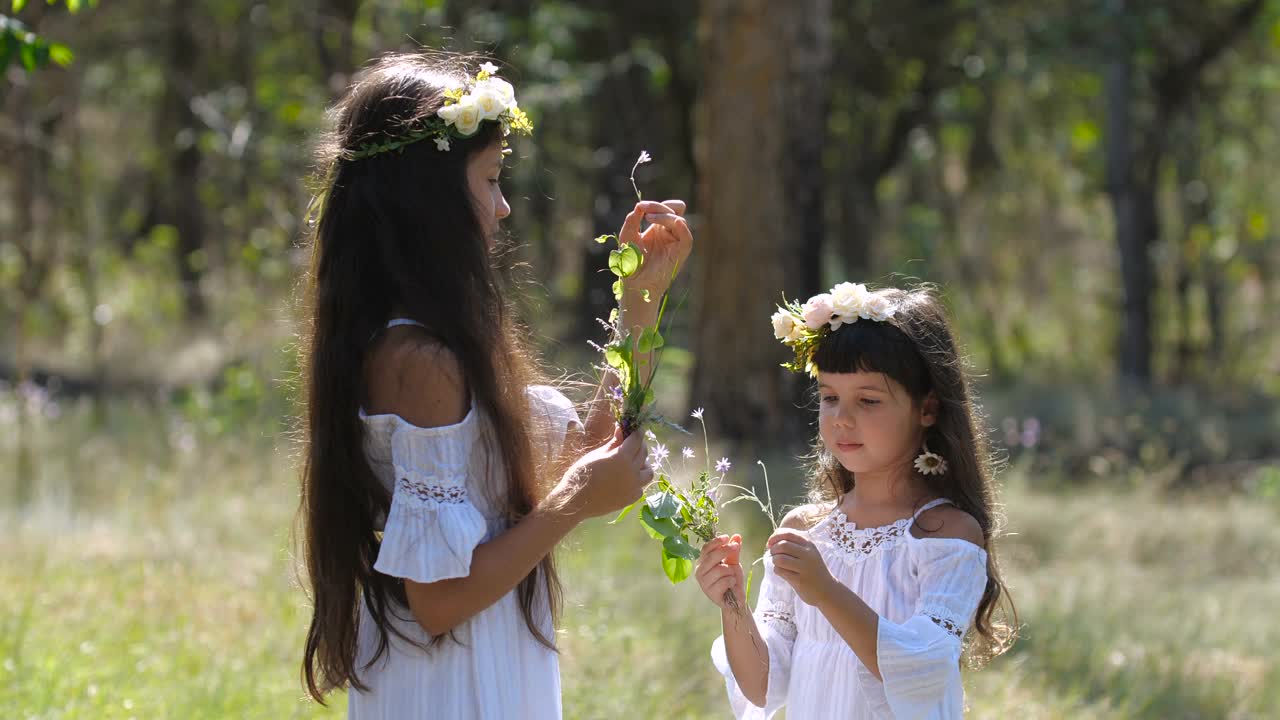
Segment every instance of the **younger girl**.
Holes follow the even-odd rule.
[[[724,601],[726,589],[744,598],[740,535],[718,537],[705,545],[695,573],[705,594],[722,609],[723,634],[711,650],[714,664],[725,677],[732,709],[738,718],[768,718],[785,705],[789,716],[806,720],[878,718],[961,718],[964,705],[959,664],[965,636],[972,631],[971,653],[991,656],[1005,650],[1013,634],[992,622],[992,613],[1004,593],[992,547],[996,526],[994,491],[975,407],[943,309],[927,290],[868,290],[862,285],[843,283],[805,303],[780,310],[773,318],[776,336],[796,352],[793,370],[806,370],[817,379],[819,435],[810,504],[791,511],[767,543],[765,571],[754,616],[736,613]]]
[[[357,80],[332,112],[335,128],[322,163],[327,176],[313,240],[313,262],[308,290],[311,317],[306,355],[307,425],[300,512],[307,576],[314,605],[303,661],[305,686],[317,700],[346,687],[350,718],[524,718],[553,720],[561,716],[555,631],[560,589],[551,553],[556,543],[585,518],[610,512],[632,503],[652,476],[640,432],[622,440],[602,402],[583,425],[563,395],[538,385],[521,329],[511,319],[495,249],[500,221],[511,212],[499,184],[507,135],[532,129],[511,88],[487,62],[478,72],[456,61],[395,54],[379,60]],[[644,253],[644,267],[628,279],[619,313],[625,326],[653,324],[658,304],[644,302],[644,293],[660,297],[692,246],[681,203],[638,203],[618,234]],[[656,224],[640,233],[642,217]]]

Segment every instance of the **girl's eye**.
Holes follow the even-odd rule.
[[[822,396],[821,401],[828,404],[838,402],[838,397],[833,395],[825,395],[827,396]]]
[[[865,398],[862,400],[862,404],[871,406],[880,404],[880,400]]]

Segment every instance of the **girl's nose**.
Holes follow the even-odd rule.
[[[495,208],[495,212],[497,219],[501,220],[510,215],[511,208],[506,200],[504,195],[500,194],[498,197],[498,202]]]

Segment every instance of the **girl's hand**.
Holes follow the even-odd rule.
[[[776,574],[791,585],[802,601],[819,607],[836,581],[831,575],[818,549],[804,533],[793,529],[779,528],[768,540],[766,546],[771,553]]]
[[[615,427],[614,433],[608,442],[586,453],[567,472],[548,498],[551,507],[577,520],[593,517],[616,511],[629,505],[641,496],[644,488],[652,481],[654,472],[647,462],[647,451],[642,433],[634,433],[623,440],[620,428]]]
[[[702,590],[715,605],[723,610],[729,610],[725,600],[726,591],[733,590],[739,602],[745,602],[745,582],[743,570],[740,563],[741,535],[721,535],[706,543],[703,547],[695,568],[695,575]]]
[[[683,268],[692,250],[693,239],[684,214],[687,205],[682,200],[669,200],[662,202],[643,201],[636,204],[632,212],[628,214],[618,235],[619,243],[633,243],[643,256],[643,261],[635,273],[623,281],[628,294],[624,298],[624,303],[630,300],[629,296],[641,295],[648,289],[651,302],[656,304],[663,293],[668,290],[678,270]],[[642,219],[652,223],[642,234],[640,230]]]

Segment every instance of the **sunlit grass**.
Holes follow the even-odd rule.
[[[0,718],[107,718],[342,717],[346,701],[338,694],[327,711],[306,700],[297,677],[307,603],[296,583],[288,539],[297,495],[288,455],[264,450],[263,437],[244,442],[201,435],[127,411],[115,416],[109,432],[90,432],[78,409],[66,408],[61,419],[42,421],[36,437],[35,502],[21,512],[5,500],[0,518]],[[1001,546],[1008,578],[1022,615],[1025,636],[1010,654],[967,678],[972,718],[1258,718],[1280,716],[1280,624],[1273,619],[1280,602],[1280,534],[1276,506],[1240,497],[1168,497],[1095,488],[1066,493],[1043,491],[1012,480],[1005,496],[1013,534]],[[560,558],[569,600],[562,637],[564,702],[567,718],[727,717],[722,681],[709,663],[708,648],[718,632],[718,613],[691,582],[673,588],[659,569],[657,547],[630,518],[618,527],[594,520],[572,536]],[[768,529],[745,510],[724,523],[746,533],[748,549],[759,551]],[[12,434],[0,438],[0,492],[8,498],[15,487]],[[772,460],[775,495],[794,495],[795,483],[781,460]]]

